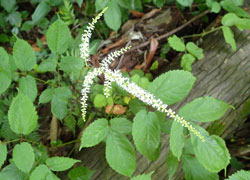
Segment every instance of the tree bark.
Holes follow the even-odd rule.
[[[193,65],[193,73],[196,77],[197,81],[189,96],[182,102],[172,107],[177,111],[179,107],[195,98],[203,96],[211,96],[224,101],[234,106],[236,109],[230,109],[222,119],[215,122],[202,124],[202,126],[206,127],[210,133],[220,135],[224,138],[230,137],[235,130],[245,121],[250,110],[245,107],[250,107],[250,37],[250,32],[246,31],[242,32],[236,31],[235,36],[238,48],[237,52],[232,52],[229,46],[224,41],[222,33],[218,32],[208,36],[203,41],[200,46],[204,48],[205,58],[199,61]],[[81,159],[84,165],[95,171],[95,173],[92,179],[97,180],[102,180],[106,179],[111,180],[118,180],[128,179],[128,178],[120,175],[113,171],[106,163],[104,151],[104,145],[100,145],[93,148],[83,149],[79,154],[79,159]],[[154,170],[153,178],[151,179],[160,180],[167,179],[167,166],[165,162],[168,149],[168,135],[162,135],[162,145],[160,157],[154,162],[148,162],[145,158],[138,154],[136,175],[149,172]],[[179,170],[175,178],[176,179],[182,179],[183,174]]]

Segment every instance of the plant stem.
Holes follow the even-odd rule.
[[[203,37],[209,34],[219,30],[223,27],[221,26],[220,26],[216,28],[212,28],[211,30],[202,32],[203,33],[188,35],[184,36],[181,38],[186,38],[199,37]]]

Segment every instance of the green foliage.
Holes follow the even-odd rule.
[[[80,166],[75,168],[74,168],[69,171],[68,176],[70,180],[86,180],[91,179],[92,174],[93,176],[94,171],[90,170],[89,169],[85,167]]]
[[[181,66],[184,70],[188,71],[192,71],[192,65],[196,60],[194,56],[188,53],[187,53],[183,55],[181,59]]]
[[[7,90],[10,85],[12,80],[11,79],[11,69],[9,61],[9,56],[5,50],[1,47],[0,48],[0,85],[1,83],[0,90],[0,95]]]
[[[45,1],[41,1],[36,8],[31,17],[32,17],[32,24],[35,25],[39,23],[49,12],[51,10],[51,6]]]
[[[135,116],[132,128],[132,134],[135,145],[138,151],[146,157],[151,160],[155,160],[157,159],[159,155],[160,137],[161,131],[160,127],[160,123],[156,114],[157,113],[151,112],[148,113],[144,110],[143,110],[139,112]]]
[[[5,144],[1,142],[0,143],[0,167],[3,165],[7,157],[7,148],[6,144]]]
[[[108,125],[108,121],[105,119],[100,119],[96,120],[86,128],[81,138],[81,144],[80,148],[85,147],[90,147],[94,146],[98,144],[103,140],[106,138],[109,129]]]
[[[37,96],[37,90],[38,92],[37,88],[36,81],[33,77],[28,75],[28,76],[20,78],[19,81],[19,92],[22,93],[28,97],[29,97],[33,103]]]
[[[159,98],[165,103],[169,105],[176,103],[180,101],[186,97],[192,88],[193,85],[196,79],[192,74],[186,71],[178,70],[174,70],[176,71],[170,71],[161,75],[157,78],[149,85],[148,90]]]
[[[75,163],[80,162],[79,160],[74,159],[66,157],[51,157],[46,160],[46,164],[49,168],[50,169],[53,171],[64,171],[72,167]]]
[[[207,122],[216,120],[220,119],[231,106],[224,102],[216,99],[212,97],[200,97],[202,98],[198,98],[189,103],[188,103],[179,110],[179,114],[185,118],[186,120],[202,122]]]
[[[23,142],[23,143],[15,145],[15,146],[13,150],[13,161],[15,164],[17,168],[18,168],[25,173],[29,173],[33,165],[35,160],[35,156],[34,151],[31,145],[32,144],[26,143],[28,142]]]
[[[23,40],[18,38],[14,45],[13,50],[13,55],[17,68],[21,70],[22,71],[29,71],[33,69],[36,64],[36,57],[34,52],[32,48],[27,42]]]
[[[65,52],[68,48],[70,44],[72,39],[70,31],[66,24],[63,21],[59,19],[53,23],[49,28],[46,34],[46,37],[48,45],[51,51],[56,54],[61,54]]]
[[[30,176],[30,180],[45,180],[43,179],[47,180],[51,173],[52,173],[46,165],[42,164],[38,166],[32,171],[32,172]]]
[[[107,104],[107,98],[102,94],[97,94],[94,99],[94,103],[93,101],[95,107],[97,108],[101,108],[106,106]]]
[[[37,113],[35,107],[29,97],[20,92],[19,92],[17,96],[12,100],[8,113],[8,118],[10,127],[12,131],[18,134],[28,135],[29,134],[33,131],[34,131],[37,126],[37,122],[38,118]]]
[[[185,7],[191,6],[193,2],[193,0],[177,0],[177,2],[181,5]]]
[[[106,149],[105,151],[106,159],[110,167],[119,173],[126,176],[131,176],[135,170],[136,166],[136,162],[135,151],[132,145],[129,141],[124,135],[111,130],[107,138],[106,143]]]
[[[108,10],[106,11],[104,15],[104,19],[108,26],[109,27],[114,30],[116,31],[120,28],[121,24],[121,17],[122,19],[121,11],[119,7],[119,5],[118,5],[116,0],[110,0],[110,2],[106,5],[108,6]]]
[[[173,155],[177,157],[179,161],[181,156],[182,155],[182,151],[184,147],[185,143],[184,130],[183,126],[182,126],[177,122],[175,120],[172,124],[170,135],[170,149]]]
[[[222,29],[224,38],[227,44],[228,43],[235,52],[237,48],[236,46],[236,43],[234,37],[234,35],[232,31],[229,27],[225,26],[223,26]]]
[[[179,164],[178,159],[173,154],[170,150],[167,155],[166,163],[167,165],[167,169],[168,179],[172,179],[174,175],[178,168]]]
[[[168,42],[170,46],[171,47],[175,50],[181,52],[185,51],[185,45],[183,41],[178,37],[175,35],[172,36],[168,38]]]
[[[186,45],[186,48],[188,52],[198,59],[200,59],[204,58],[203,49],[199,48],[197,45],[192,42],[188,42]]]
[[[232,175],[227,179],[225,180],[246,180],[250,178],[250,171],[249,171],[242,170],[238,171]]]
[[[131,180],[151,180],[151,177],[154,172],[149,172],[151,173],[139,175],[131,178]]]
[[[113,130],[123,134],[128,134],[132,132],[132,122],[125,118],[114,118],[110,120],[110,125]]]

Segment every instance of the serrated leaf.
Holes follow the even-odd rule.
[[[206,180],[219,180],[219,177],[217,173],[214,173],[210,172],[201,165],[195,157],[189,154],[185,154],[182,159],[183,164],[183,168],[182,166],[185,175],[185,179],[188,180],[200,180],[206,177]]]
[[[112,129],[120,133],[125,134],[129,134],[132,130],[132,122],[125,118],[114,118],[110,120],[110,124]]]
[[[167,166],[167,169],[168,179],[171,180],[176,172],[178,168],[179,164],[178,159],[173,154],[170,150],[167,156],[166,162]]]
[[[49,180],[48,177],[51,173],[51,172],[47,166],[43,164],[41,164],[35,168],[32,172],[29,178],[29,180]]]
[[[223,26],[222,29],[224,38],[227,44],[228,43],[235,52],[237,48],[236,46],[236,43],[234,37],[233,31],[228,27],[227,26]]]
[[[18,168],[25,173],[28,173],[31,169],[35,161],[35,155],[32,147],[29,143],[25,142],[23,142],[23,143],[15,145],[14,149],[13,150],[13,161],[17,167]]]
[[[160,143],[160,136],[161,132],[160,123],[158,119],[158,116],[153,112],[146,113],[148,112],[144,110],[142,110],[136,114],[132,127],[132,134],[135,145],[138,151],[146,157],[151,160],[156,160],[158,156],[158,151]]]
[[[85,167],[81,166],[74,168],[69,171],[68,176],[70,180],[90,180],[92,176],[94,173],[95,172]]]
[[[38,118],[37,113],[35,107],[30,99],[25,95],[19,92],[17,96],[12,100],[8,113],[8,118],[11,130],[16,133],[19,134],[27,135],[34,131],[37,126],[37,122]]]
[[[108,8],[106,12],[104,14],[104,18],[105,22],[109,28],[110,28],[116,31],[120,28],[121,24],[121,17],[122,19],[120,8],[117,3],[116,0],[110,0],[110,1],[107,6],[108,6]]]
[[[185,51],[185,45],[183,41],[178,37],[175,35],[172,36],[168,38],[168,42],[171,48],[172,48],[177,51],[181,52]]]
[[[217,173],[223,169],[225,169],[230,162],[230,155],[223,139],[218,136],[213,135],[207,137],[205,142],[202,142],[199,138],[192,134],[191,135],[191,140],[195,154],[196,157],[200,164],[206,169],[211,172]],[[201,128],[198,129],[201,130]]]
[[[154,172],[149,172],[151,173],[138,175],[136,176],[131,178],[131,180],[151,180],[151,177]]]
[[[189,6],[190,8],[191,4],[192,6],[193,0],[177,0],[177,2],[181,5],[185,7],[188,7]]]
[[[227,179],[225,180],[246,180],[250,179],[250,171],[249,171],[242,170],[238,171],[232,175]]]
[[[72,94],[71,90],[67,87],[59,87],[54,89],[54,93],[51,102],[51,110],[53,114],[54,115],[59,119],[61,120],[66,116],[68,112],[68,108],[67,107],[69,98],[73,95]]]
[[[192,121],[204,122],[208,122],[220,119],[231,106],[224,102],[220,100],[216,99],[212,97],[202,97],[194,100],[182,107],[179,111],[180,116],[184,117],[184,119]]]
[[[183,148],[185,144],[185,139],[183,129],[184,131],[184,127],[180,125],[181,124],[175,121],[173,121],[170,134],[170,150],[172,151],[173,155],[177,157],[179,161],[182,154]]]
[[[4,163],[7,157],[7,152],[8,154],[7,149],[7,147],[5,143],[0,142],[0,169],[1,167]]]
[[[11,164],[8,165],[1,170],[0,175],[0,179],[3,180],[26,180],[28,178],[26,174],[19,170],[15,165],[11,163]]]
[[[108,122],[106,119],[102,118],[103,119],[98,119],[96,120],[87,127],[84,131],[81,138],[81,142],[80,149],[84,147],[90,147],[94,146],[98,144],[103,140],[105,139],[108,133],[109,128],[108,126]]]
[[[48,30],[46,34],[46,37],[48,45],[51,51],[56,54],[61,54],[65,52],[68,48],[70,44],[72,39],[70,31],[68,27],[62,20],[59,19],[56,21],[51,25],[50,25]]]
[[[64,171],[72,167],[75,163],[80,162],[80,160],[78,160],[66,157],[51,157],[46,160],[46,165],[53,171]]]
[[[0,90],[0,95],[7,90],[11,83],[11,67],[9,61],[9,56],[7,52],[1,47],[0,48],[0,85],[1,83]]]
[[[69,74],[73,72],[78,72],[82,70],[84,63],[83,65],[83,60],[80,58],[72,56],[64,56],[61,60],[60,65],[59,63],[60,69]]]
[[[13,51],[13,55],[17,68],[21,70],[22,71],[28,71],[32,70],[36,63],[36,57],[34,52],[32,48],[27,42],[23,40],[18,38],[16,42],[14,44]]]
[[[106,142],[106,149],[105,153],[107,162],[108,162],[109,166],[117,172],[125,176],[131,176],[135,170],[136,168],[136,160],[135,151],[132,145],[125,135],[120,134],[113,131],[111,131],[108,136]]]
[[[191,89],[196,79],[191,73],[186,71],[180,70],[173,70],[175,71],[170,71],[161,75],[157,78],[149,85],[148,90],[163,101],[165,103],[169,105],[173,104],[180,101],[187,96]]]
[[[224,9],[229,12],[231,13],[235,13],[237,16],[246,18],[250,18],[250,14],[249,13],[245,11],[241,8],[235,5],[233,1],[231,0],[224,0],[220,2],[220,3],[223,8]]]
[[[48,88],[43,91],[42,92],[40,96],[39,97],[39,104],[42,103],[47,103],[51,101],[53,97],[54,93],[54,89],[52,88]]]
[[[37,86],[36,81],[33,77],[28,75],[28,76],[20,78],[19,81],[19,91],[28,97],[29,97],[32,102],[36,99],[37,93]]]
[[[52,72],[56,71],[57,63],[57,57],[52,57],[54,56],[50,57],[47,59],[42,61],[39,65],[37,69],[38,72],[43,73],[48,72]]]
[[[200,59],[204,58],[203,49],[198,47],[197,45],[192,42],[188,42],[186,45],[186,47],[187,51],[198,59]]]
[[[188,71],[192,71],[192,65],[195,61],[196,60],[194,56],[190,54],[184,54],[181,59],[181,66],[184,70]]]

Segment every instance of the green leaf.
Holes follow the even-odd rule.
[[[238,171],[232,175],[227,179],[225,180],[246,180],[250,179],[250,171],[249,171],[242,170]]]
[[[1,142],[0,143],[0,169],[1,167],[4,163],[7,157],[7,152],[8,154],[7,149],[7,148],[6,144],[5,144]]]
[[[93,101],[95,107],[97,108],[101,108],[106,106],[107,105],[107,101],[106,97],[102,94],[97,94],[94,99],[94,103]]]
[[[81,138],[81,142],[80,149],[84,147],[90,147],[94,146],[98,144],[103,140],[105,139],[108,133],[109,128],[108,126],[108,122],[106,119],[102,118],[103,119],[98,119],[96,120],[87,127],[84,131]]]
[[[167,166],[167,173],[169,178],[168,178],[169,180],[173,179],[173,177],[177,170],[179,165],[178,159],[173,154],[170,150],[167,156],[166,162]]]
[[[142,174],[131,178],[131,180],[151,180],[151,177],[154,172],[151,172],[147,174]]]
[[[221,7],[219,3],[215,1],[214,3],[213,1],[211,8],[211,12],[215,13],[219,13],[221,9]]]
[[[75,168],[74,168],[69,171],[68,176],[70,180],[90,180],[92,176],[94,173],[95,172],[85,167],[80,166]]]
[[[53,97],[54,93],[54,89],[52,88],[48,88],[43,91],[42,92],[40,96],[39,97],[39,104],[42,103],[47,103],[51,101]]]
[[[34,131],[37,126],[37,122],[38,118],[37,113],[35,107],[30,99],[25,95],[19,92],[17,96],[12,100],[8,113],[8,118],[11,130],[16,133],[18,134],[22,134],[27,135]]]
[[[250,14],[249,13],[245,11],[241,8],[235,5],[233,1],[231,0],[224,0],[221,2],[220,3],[224,10],[225,9],[227,11],[231,13],[235,13],[237,16],[241,17],[250,18]]]
[[[153,0],[153,2],[156,6],[160,8],[160,7],[164,7],[163,6],[166,2],[166,0]]]
[[[175,50],[181,52],[185,51],[185,45],[183,41],[178,37],[175,35],[172,36],[168,38],[168,42],[170,46],[171,47]]]
[[[184,117],[184,119],[192,121],[204,122],[208,122],[220,119],[231,106],[224,102],[219,100],[212,97],[200,97],[202,98],[197,98],[189,103],[188,103],[179,110],[179,112],[180,116]]]
[[[191,89],[196,79],[191,73],[186,71],[180,70],[173,70],[175,71],[170,71],[161,75],[157,78],[151,83],[150,84],[148,88],[150,92],[154,94],[155,96],[159,98],[165,103],[169,105],[173,104],[180,101],[187,96]]]
[[[132,134],[135,145],[138,151],[145,156],[150,160],[155,160],[157,159],[159,154],[158,151],[160,144],[160,136],[161,132],[160,123],[156,114],[157,113],[152,112],[148,112],[148,114],[144,109],[136,114],[132,127]]]
[[[36,99],[37,93],[37,86],[36,81],[33,77],[28,75],[28,76],[20,78],[19,81],[19,91],[28,97],[29,97],[32,102]]]
[[[114,118],[110,120],[110,124],[112,129],[120,133],[125,134],[129,134],[132,130],[132,122],[125,118]]]
[[[224,15],[221,21],[224,26],[232,26],[237,24],[241,19],[233,13],[226,13],[228,14]]]
[[[236,25],[238,29],[243,30],[250,30],[250,19],[244,18],[240,19],[235,25]]]
[[[31,17],[32,17],[32,22],[35,26],[38,23],[50,12],[51,8],[45,1],[41,1],[36,8],[34,12]]]
[[[67,105],[68,103],[69,98],[72,96],[72,93],[69,87],[60,87],[55,89],[54,88],[54,92],[51,103],[51,110],[53,114],[54,115],[59,119],[61,120],[67,115],[68,111]]]
[[[188,7],[189,6],[190,8],[191,4],[192,6],[193,0],[177,0],[177,2],[181,5],[185,7]]]
[[[194,56],[190,54],[184,54],[181,59],[181,66],[184,70],[188,71],[192,71],[192,65],[195,61],[196,60]]]
[[[56,54],[61,54],[65,52],[68,48],[70,44],[72,39],[69,28],[68,27],[62,20],[59,19],[56,21],[51,25],[50,26],[46,34],[46,37],[48,45],[51,51]]]
[[[68,126],[69,130],[71,130],[74,134],[75,132],[76,125],[77,123],[75,117],[73,115],[69,115],[67,117],[66,115],[66,119],[65,117],[63,123],[67,128]]]
[[[91,40],[90,47],[89,51],[90,55],[96,54],[99,47],[102,41],[103,40],[97,39],[92,41]]]
[[[109,1],[110,0],[95,0],[95,7],[97,12],[105,8],[107,5]]]
[[[125,176],[131,176],[135,170],[136,168],[136,160],[135,151],[132,145],[128,139],[123,135],[122,134],[111,131],[108,136],[106,142],[106,149],[105,153],[106,155],[106,159],[110,167],[119,173]]]
[[[172,151],[173,155],[177,157],[179,161],[182,154],[183,148],[185,144],[185,139],[183,129],[184,131],[184,127],[180,125],[181,124],[175,121],[173,121],[170,134],[170,150]]]
[[[104,19],[108,27],[116,31],[120,28],[121,24],[121,17],[122,19],[120,8],[117,3],[116,0],[110,0],[110,2],[108,4],[108,8],[106,12],[104,14]]]
[[[51,173],[51,172],[47,166],[43,164],[41,164],[35,168],[32,172],[29,178],[29,180],[49,180],[48,178]]]
[[[7,52],[1,47],[0,48],[0,85],[1,83],[0,90],[0,95],[7,90],[11,83],[11,68],[9,60],[9,56]]]
[[[9,165],[2,169],[0,173],[0,179],[3,180],[26,180],[28,178],[26,174],[21,171],[13,164],[9,164]]]
[[[29,71],[33,69],[33,68],[36,64],[36,57],[34,52],[32,48],[27,42],[23,40],[18,38],[14,45],[13,50],[13,55],[15,62],[16,66],[22,71]]]
[[[208,171],[216,173],[222,170],[223,169],[225,169],[230,162],[230,155],[223,139],[219,137],[214,135],[210,136],[207,137],[205,142],[202,142],[199,138],[192,134],[191,135],[191,140],[195,154],[196,157],[200,164],[202,164]],[[201,128],[198,129],[201,131]]]
[[[8,12],[10,13],[14,8],[16,4],[16,0],[1,0],[0,2],[2,7]]]
[[[57,63],[57,57],[51,56],[53,57],[49,57],[48,59],[42,61],[39,65],[37,69],[37,71],[41,73],[50,72],[54,72],[56,71]]]
[[[200,59],[204,58],[204,56],[203,49],[198,47],[197,45],[192,42],[188,42],[186,45],[186,47],[187,51],[198,59]]]
[[[183,164],[183,168],[182,166],[185,175],[185,179],[188,180],[199,180],[204,179],[205,176],[206,178],[206,180],[219,180],[219,177],[217,173],[214,173],[210,172],[204,168],[192,154],[185,154],[182,159]]]
[[[23,143],[15,145],[14,149],[13,150],[13,161],[17,167],[18,168],[25,173],[29,173],[35,161],[35,155],[32,147],[29,143],[25,142],[23,142]]]
[[[72,167],[75,163],[80,162],[80,160],[78,160],[66,157],[51,157],[46,160],[46,165],[53,171],[64,171]]]
[[[82,59],[77,57],[71,56],[64,56],[61,60],[60,64],[59,65],[60,69],[69,74],[73,72],[78,72],[82,70],[84,64]]]
[[[224,38],[227,44],[228,43],[235,52],[237,48],[236,46],[236,43],[234,37],[233,31],[228,27],[227,26],[223,26],[222,29]]]
[[[16,11],[11,12],[7,17],[6,20],[13,26],[20,27],[21,25],[22,20],[21,13]],[[17,33],[16,31],[15,33]]]

